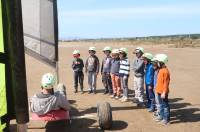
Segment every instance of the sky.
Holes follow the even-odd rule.
[[[109,38],[132,37],[141,37],[159,35],[187,34],[196,33],[200,33],[200,0],[58,0],[58,9],[59,31],[59,39],[84,38]]]

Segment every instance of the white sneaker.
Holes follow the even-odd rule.
[[[120,101],[124,100],[125,97],[124,96],[119,99]]]
[[[126,98],[125,96],[123,100],[120,101],[124,102],[127,102],[128,100],[127,96]]]
[[[109,96],[112,98],[116,97],[115,96],[115,94]]]
[[[119,99],[120,97],[119,96],[115,96],[115,99]]]

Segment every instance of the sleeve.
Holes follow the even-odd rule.
[[[153,68],[153,66],[151,66],[150,73],[150,83],[153,87],[154,81],[154,72],[155,72]]]
[[[81,60],[81,65],[83,69],[84,67],[84,63],[82,59]]]
[[[163,92],[168,93],[169,92],[169,88],[170,76],[166,71],[163,75]]]
[[[68,101],[64,96],[60,95],[60,105],[59,105],[62,109],[66,110],[70,110],[70,105]]]
[[[100,63],[98,57],[96,57],[97,68],[96,69],[96,73],[99,73],[100,65]]]
[[[73,59],[72,66],[73,71],[75,67],[75,65],[74,61]]]
[[[85,63],[85,72],[87,72],[88,62],[88,57]]]
[[[101,74],[103,72],[104,60],[103,58],[101,66]]]

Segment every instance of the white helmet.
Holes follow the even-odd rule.
[[[143,56],[144,57],[150,60],[154,59],[153,58],[153,55],[150,53],[144,53]]]
[[[42,87],[45,89],[52,89],[55,84],[55,82],[56,80],[54,75],[50,73],[47,73],[43,75],[41,82]]]
[[[141,52],[144,53],[144,48],[140,47],[138,47],[135,49],[135,53]]]
[[[119,49],[113,49],[112,52],[112,54],[119,54],[120,53]]]
[[[107,46],[105,47],[104,47],[103,51],[110,51],[111,52],[112,51],[111,47]]]
[[[80,54],[80,51],[78,50],[74,50],[73,53],[73,55]]]
[[[96,48],[94,47],[89,47],[89,51],[96,51]]]
[[[165,54],[157,54],[156,56],[156,60],[165,64],[168,62],[168,56]]]

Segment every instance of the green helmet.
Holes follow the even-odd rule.
[[[73,53],[73,55],[80,54],[80,51],[78,50],[74,50]]]
[[[128,49],[126,48],[120,48],[120,52],[125,52],[123,53],[128,54]]]
[[[50,73],[47,73],[43,75],[41,82],[42,87],[45,89],[52,89],[55,84],[55,82],[56,80],[54,75]]]
[[[153,58],[153,55],[150,53],[144,53],[143,56],[144,57],[150,60],[154,59]]]
[[[111,47],[107,46],[105,47],[104,47],[103,51],[110,51],[111,52],[112,51]]]
[[[89,47],[89,51],[96,51],[96,48],[94,47]]]
[[[144,53],[144,48],[140,47],[137,47],[135,50],[136,53],[140,51],[140,52]]]
[[[165,54],[159,54],[157,55],[156,56],[156,60],[165,64],[168,62],[168,56]]]

